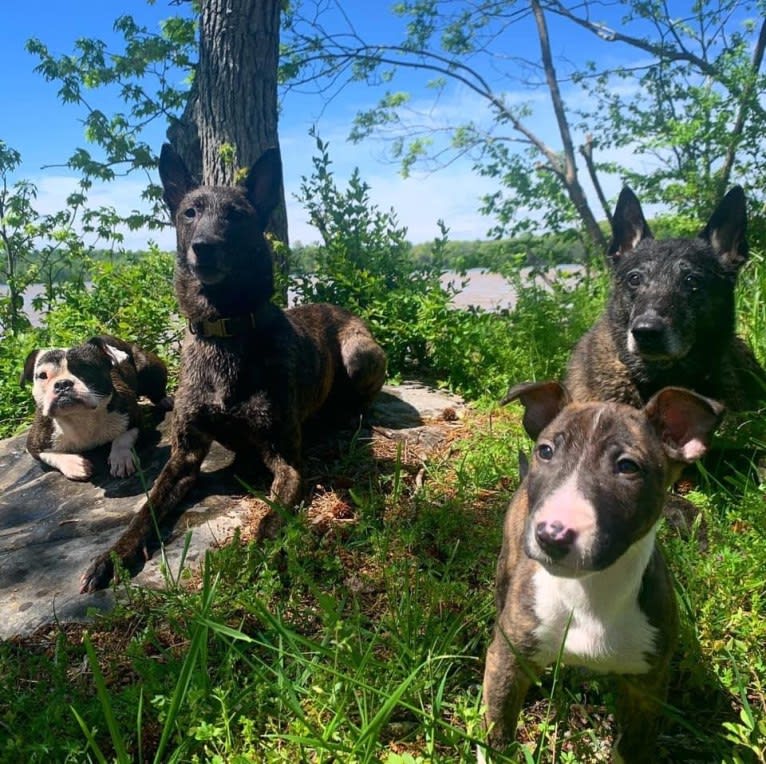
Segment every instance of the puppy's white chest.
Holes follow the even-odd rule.
[[[533,575],[535,603],[534,608],[539,624],[534,633],[538,640],[538,652],[534,658],[543,666],[554,662],[560,653],[566,664],[586,667],[594,671],[624,673],[646,673],[650,667],[648,657],[656,653],[657,628],[653,627],[637,602],[641,578],[645,565],[638,568],[639,575],[628,575],[619,561],[610,568],[579,579],[571,579],[554,576],[541,567]]]
[[[114,411],[96,410],[75,418],[73,422],[55,418],[52,439],[52,450],[57,452],[78,453],[111,442],[127,430],[128,416],[124,413]]]

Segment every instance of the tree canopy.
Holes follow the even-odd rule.
[[[485,197],[482,210],[496,220],[495,232],[516,233],[533,229],[553,231],[575,225],[599,248],[605,243],[598,220],[609,219],[610,202],[604,189],[610,179],[631,184],[646,200],[665,203],[681,213],[702,217],[733,181],[746,184],[751,195],[760,198],[764,177],[762,142],[764,119],[762,62],[766,38],[764,3],[721,0],[712,3],[602,2],[457,2],[450,0],[408,0],[394,4],[393,11],[405,22],[401,39],[367,39],[358,33],[351,4],[303,1],[290,15],[283,63],[292,83],[312,84],[331,95],[349,82],[364,81],[382,92],[374,108],[360,109],[349,135],[358,142],[374,135],[389,138],[391,154],[406,172],[418,165],[439,166],[461,155],[471,156],[476,172],[497,179],[497,191]],[[434,91],[431,107],[448,88],[458,85],[477,97],[477,111],[434,124],[413,101],[409,89],[395,89],[405,72],[410,85],[415,74]],[[574,38],[585,52],[572,59],[556,54],[562,42]],[[334,9],[333,26],[317,23]],[[534,48],[519,43],[523,40],[536,40]]]
[[[762,68],[766,39],[766,5],[763,0],[666,3],[653,0],[566,3],[550,0],[511,3],[494,0],[404,0],[389,7],[398,24],[364,25],[364,36],[358,21],[372,8],[345,0],[206,0],[200,3],[168,2],[168,17],[157,30],[140,25],[131,14],[120,15],[113,25],[122,42],[111,47],[100,39],[77,39],[71,53],[55,56],[41,39],[27,41],[42,76],[58,85],[61,102],[78,104],[84,112],[85,143],[64,161],[81,175],[80,190],[70,200],[70,213],[45,219],[45,229],[65,240],[76,219],[119,247],[119,224],[140,228],[166,224],[158,186],[150,182],[160,146],[147,141],[147,126],[159,122],[201,180],[227,183],[267,145],[277,145],[278,99],[301,98],[307,87],[324,96],[328,112],[342,87],[365,85],[366,98],[348,129],[351,142],[383,138],[404,175],[422,166],[433,170],[468,156],[475,172],[495,181],[479,205],[494,236],[567,233],[592,252],[603,251],[612,201],[622,184],[630,183],[645,202],[662,204],[695,227],[732,183],[743,183],[751,201],[762,202],[766,185],[763,137],[766,132],[765,80]],[[146,175],[149,212],[90,209],[86,197],[93,182],[136,172]],[[5,260],[10,278],[23,271],[12,260],[46,245],[42,239],[14,229],[17,219],[5,216]],[[457,89],[470,96],[471,109],[435,116],[441,98]],[[4,209],[28,206],[35,190],[24,184],[4,191]],[[118,89],[123,107],[113,114],[98,107],[96,95],[101,88]],[[19,164],[12,147],[4,146],[6,168]],[[287,241],[286,221],[276,222],[277,238]],[[63,247],[49,248],[51,269]],[[70,242],[66,253],[81,251]]]

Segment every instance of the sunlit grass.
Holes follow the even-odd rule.
[[[480,681],[493,618],[493,579],[505,507],[518,482],[518,451],[530,448],[515,408],[498,409],[489,395],[466,417],[460,436],[427,459],[420,474],[401,455],[376,465],[364,445],[351,439],[326,474],[355,475],[354,485],[340,490],[354,521],[319,533],[302,514],[290,519],[277,541],[258,544],[239,540],[209,557],[198,578],[170,577],[168,591],[152,593],[121,584],[122,606],[89,626],[50,630],[25,641],[0,643],[0,761],[365,762],[404,764],[471,761],[482,738]],[[664,530],[661,537],[677,581],[683,633],[669,700],[668,723],[658,745],[665,761],[762,761],[766,739],[766,496],[749,474],[733,481],[702,480],[693,498],[706,525],[707,549]],[[535,762],[605,762],[614,733],[612,687],[608,680],[558,668],[547,673],[529,695],[518,733],[518,748],[495,760]],[[586,292],[528,295],[514,319],[481,317],[471,328],[471,342],[507,342],[482,356],[496,364],[484,370],[494,391],[521,379],[561,374],[566,358],[565,346],[598,311],[604,290],[588,286]],[[749,311],[742,323],[762,360],[766,357],[762,269],[749,266],[739,303]]]

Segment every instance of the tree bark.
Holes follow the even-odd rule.
[[[238,181],[242,170],[252,165],[266,148],[279,146],[277,127],[278,108],[277,91],[277,75],[279,47],[280,0],[200,0],[200,51],[193,86],[182,118],[168,130],[168,137],[194,176],[207,185],[229,185]],[[281,203],[272,215],[269,231],[287,244],[287,222],[283,190]],[[284,262],[277,266],[284,270]]]

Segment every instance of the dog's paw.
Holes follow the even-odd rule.
[[[92,593],[100,589],[106,588],[114,576],[114,567],[110,553],[97,557],[85,573],[81,576],[80,583],[80,593]]]
[[[93,472],[93,464],[86,458],[76,454],[64,454],[59,456],[56,465],[65,477],[71,480],[80,481],[89,479]]]
[[[131,451],[114,447],[111,452],[108,460],[110,467],[110,474],[114,477],[126,477],[133,474],[136,470],[136,468]]]

